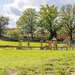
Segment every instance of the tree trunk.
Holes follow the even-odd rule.
[[[28,49],[30,46],[30,41],[28,39]]]
[[[70,33],[70,41],[72,41],[73,40],[72,35],[72,33]]]
[[[72,41],[73,40],[72,36],[72,32],[70,35],[70,40]]]
[[[53,37],[57,38],[57,34],[56,31],[50,31],[49,38],[50,41]]]
[[[0,28],[0,40],[2,37],[2,30]]]
[[[0,40],[2,38],[2,34],[3,30],[1,26],[1,23],[0,26]]]
[[[33,36],[33,32],[31,32],[31,41],[33,41],[34,37]]]
[[[43,37],[42,36],[40,41],[41,43],[41,49],[43,49]]]
[[[0,32],[0,40],[2,36]]]
[[[73,40],[72,35],[72,30],[71,28],[69,33],[70,39],[71,42]]]
[[[68,34],[70,35],[70,40],[69,38],[70,42],[70,46],[71,46],[73,38],[72,37],[72,33]]]
[[[71,46],[73,38],[72,37],[72,29],[70,29],[69,36],[68,40],[69,40],[70,43],[68,44]]]
[[[28,32],[28,38],[27,36],[28,40],[28,47],[30,47],[30,37]]]

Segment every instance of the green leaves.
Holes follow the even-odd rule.
[[[7,26],[9,22],[9,18],[8,17],[0,16],[0,35],[1,37],[3,33],[5,28],[6,28],[6,24]]]
[[[50,36],[54,37],[54,36],[58,34],[58,32],[62,33],[63,35],[63,32],[67,32],[69,35],[73,33],[75,30],[75,21],[74,23],[75,19],[75,4],[74,6],[70,5],[63,6],[60,11],[59,9],[58,11],[57,7],[56,7],[53,5],[49,6],[51,5],[42,5],[39,12],[36,12],[35,9],[29,8],[24,11],[22,15],[17,22],[18,23],[16,23],[18,28],[22,28],[19,30],[25,33],[33,34],[37,29],[37,28],[42,27],[40,28],[44,28],[44,30],[47,30],[49,32]]]
[[[51,35],[51,37],[55,37],[53,36],[57,34],[56,33],[60,27],[60,24],[59,26],[55,24],[58,23],[54,20],[57,18],[58,14],[57,7],[56,8],[53,4],[52,6],[47,5],[45,6],[41,6],[40,13],[39,11],[40,15],[40,26],[45,28]],[[55,34],[54,35],[54,33],[55,33]]]
[[[62,22],[64,29],[65,27],[65,30],[70,37],[72,41],[72,35],[75,29],[75,22],[74,24],[75,18],[75,11],[74,13],[75,9],[74,11],[75,6],[69,5],[65,5],[67,6],[63,6],[61,12],[62,10],[61,15],[62,13],[62,19],[61,24]]]
[[[17,22],[17,27],[21,26],[19,27],[21,27],[23,31],[28,32],[29,32],[29,33],[34,31],[35,30],[35,26],[37,21],[36,18],[37,14],[35,10],[31,8],[29,8],[25,10],[22,15]]]

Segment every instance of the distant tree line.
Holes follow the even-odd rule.
[[[50,40],[54,37],[58,39],[58,35],[62,35],[61,34],[65,35],[65,34],[70,37],[70,40],[73,40],[73,35],[75,35],[75,5],[65,5],[60,8],[60,9],[58,8],[54,5],[43,5],[40,7],[40,11],[36,11],[36,10],[32,8],[28,8],[25,10],[24,11],[17,21],[16,24],[17,25],[16,29],[11,31],[10,33],[9,30],[5,30],[7,31],[3,30],[7,27],[5,26],[8,25],[9,19],[9,18],[1,16],[0,17],[0,37],[2,36],[3,32],[4,31],[12,37],[10,38],[14,37],[12,38],[24,39],[24,37],[27,37],[27,39],[32,40],[34,40],[35,36],[37,38],[43,39],[47,39]]]
[[[32,40],[33,38],[33,36],[36,31],[36,34],[39,30],[39,28],[42,34],[41,36],[43,36],[46,30],[48,33],[48,39],[50,40],[54,37],[58,38],[57,37],[58,34],[64,34],[62,33],[66,34],[65,33],[70,37],[70,40],[74,39],[72,37],[73,34],[74,36],[75,26],[75,5],[66,5],[61,7],[61,9],[59,9],[54,5],[43,5],[42,7],[41,5],[40,11],[37,12],[35,9],[29,8],[25,10],[16,23],[17,25],[17,27],[23,35],[26,33],[31,36]]]

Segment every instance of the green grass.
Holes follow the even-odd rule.
[[[6,48],[2,49],[4,48],[0,49],[0,75],[4,75],[3,74],[4,71],[2,70],[9,68],[18,68],[16,67],[25,68],[29,68],[27,67],[31,68],[38,67],[41,71],[45,72],[44,71],[43,69],[45,68],[45,64],[50,64],[50,66],[53,66],[51,67],[55,69],[56,72],[56,70],[60,70],[60,72],[62,68],[64,68],[66,72],[70,67],[70,69],[75,68],[75,49],[73,50],[41,50],[37,49],[33,50],[27,49],[29,50],[24,49],[26,50],[17,50],[13,48],[9,48],[5,49]],[[18,43],[16,42],[12,42],[2,41],[1,40],[0,45],[7,45],[5,44],[10,45],[18,45]],[[40,43],[35,43],[37,44],[31,43],[31,45],[40,45]],[[57,75],[61,75],[59,74],[54,74]]]
[[[0,41],[0,45],[9,45],[18,46],[19,44],[19,42],[15,42],[11,41],[13,42],[9,41]],[[41,43],[39,42],[30,42],[30,46],[41,46]],[[21,42],[22,46],[28,46],[28,42]],[[48,43],[43,43],[43,46],[48,45]],[[58,46],[64,45],[62,44],[58,44]]]
[[[7,41],[0,41],[0,45],[9,45],[18,46],[19,44],[19,42],[15,42]],[[40,46],[41,44],[42,43],[36,42],[30,42],[30,46]],[[28,42],[21,42],[23,46],[27,46],[28,44]],[[45,43],[44,44],[45,46]]]
[[[60,67],[59,65],[61,64],[62,65],[65,63],[69,63],[69,65],[71,65],[74,69],[75,67],[75,59],[74,61],[75,57],[75,51],[49,51],[35,50],[15,50],[9,49],[11,50],[7,49],[9,50],[6,49],[6,50],[1,49],[0,52],[0,68],[8,68],[21,67],[25,67],[23,66],[27,67],[31,67],[29,66],[35,67],[35,66],[39,67],[44,64],[47,63],[52,63],[53,64],[54,63],[55,67],[59,66]],[[54,59],[54,62],[53,61]],[[55,63],[56,62],[58,63]]]

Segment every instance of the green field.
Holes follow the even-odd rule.
[[[18,67],[23,68],[21,67],[25,68],[23,67],[27,68],[25,67],[29,68],[27,67],[31,68],[35,68],[36,67],[40,69],[41,67],[42,69],[42,64],[44,67],[44,64],[53,64],[56,70],[58,69],[59,71],[64,65],[65,69],[68,65],[69,68],[75,68],[75,59],[74,61],[75,57],[75,51],[49,51],[35,50],[24,50],[26,51],[22,50],[10,50],[12,49],[8,50],[10,49],[6,50],[8,49],[5,50],[1,49],[0,52],[0,68],[3,69],[14,68]]]
[[[42,73],[45,73],[46,69],[44,69],[48,67],[50,71],[51,70],[55,71],[55,75],[68,75],[67,72],[71,70],[75,70],[75,50],[41,50],[37,49],[33,50],[27,50],[29,49],[25,50],[27,49],[23,50],[17,50],[13,48],[14,49],[10,48],[6,48],[6,49],[1,48],[0,51],[0,75],[5,75],[4,72],[4,70],[11,68],[12,69],[19,69],[19,67],[21,72],[21,68],[24,72],[25,70],[29,72],[27,73],[30,73],[29,70],[30,69],[34,70],[33,69],[35,70],[33,71],[38,70]],[[18,44],[17,42],[8,42],[10,43],[6,42],[8,43],[4,42],[2,42],[0,43],[1,45],[4,44],[2,45],[10,44],[8,45],[12,44],[13,45],[17,43]],[[65,74],[60,74],[60,73],[63,69],[64,73]],[[27,75],[33,75],[31,74],[26,74]],[[21,74],[21,75],[25,75],[25,74]],[[45,75],[47,74],[42,74]]]
[[[15,42],[7,41],[0,41],[0,45],[9,45],[18,46],[19,44],[19,42]],[[38,42],[36,42],[32,43],[34,42],[30,42],[30,46],[40,46],[42,44]],[[28,44],[28,42],[22,42],[20,43],[24,46],[27,46]],[[45,44],[45,43],[44,42],[44,44]]]

